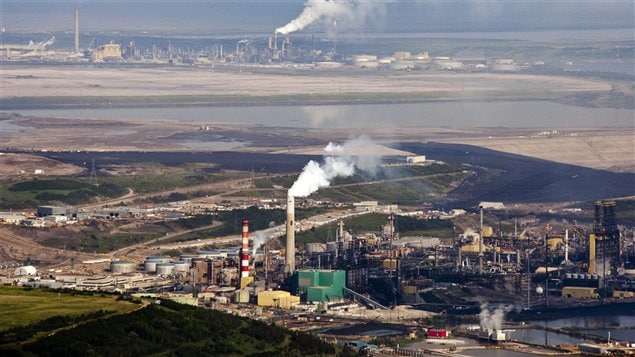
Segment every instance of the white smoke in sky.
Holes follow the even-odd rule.
[[[480,321],[480,326],[482,330],[485,330],[491,333],[495,330],[502,330],[503,321],[506,313],[512,310],[512,306],[506,306],[502,305],[498,307],[491,312],[486,304],[481,304],[481,311],[479,315]]]
[[[378,13],[385,14],[385,5],[392,0],[383,0],[381,1],[373,0],[309,0],[305,3],[305,7],[298,17],[293,20],[286,25],[275,30],[276,33],[280,33],[284,35],[304,29],[307,26],[318,21],[322,21],[335,24],[334,20],[345,24],[346,27],[357,27],[378,16]]]
[[[306,197],[321,188],[328,187],[333,179],[337,177],[347,177],[352,176],[355,172],[356,168],[365,171],[373,171],[378,165],[378,156],[368,155],[368,148],[372,147],[372,142],[366,137],[359,137],[340,145],[331,142],[326,146],[324,150],[331,155],[326,157],[321,165],[313,160],[309,161],[296,181],[289,190],[288,195],[295,197]],[[367,149],[365,155],[353,156],[357,152],[361,152]]]
[[[253,248],[252,260],[253,259],[255,259],[256,253],[259,248],[266,242],[267,238],[267,234],[263,231],[257,231],[252,234],[254,235],[252,244]]]

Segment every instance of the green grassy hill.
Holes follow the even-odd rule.
[[[1,287],[0,313],[2,317],[0,351],[1,355],[50,356],[144,356],[148,355],[163,356],[338,356],[357,355],[352,351],[323,341],[317,337],[306,333],[290,331],[277,326],[212,310],[183,305],[167,300],[143,306],[131,303],[111,295],[83,295]],[[24,331],[37,331],[30,334]],[[17,311],[10,315],[13,308]]]

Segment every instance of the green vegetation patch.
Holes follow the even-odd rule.
[[[452,237],[453,231],[453,224],[450,220],[432,219],[420,219],[413,217],[407,217],[397,216],[395,220],[395,228],[398,233],[403,236],[408,235],[419,235],[441,237]],[[343,220],[346,229],[354,235],[366,232],[373,232],[380,235],[382,225],[386,225],[388,216],[385,214],[371,213]],[[298,243],[326,242],[335,238],[334,233],[337,228],[337,223],[332,223],[314,229],[296,234],[296,239]]]
[[[250,231],[262,230],[270,227],[270,225],[280,225],[284,223],[286,219],[286,214],[285,210],[279,209],[260,209],[254,205],[245,209],[238,209],[230,211],[220,212],[214,215],[199,215],[189,218],[181,219],[176,221],[179,226],[191,229],[209,225],[216,221],[222,222],[222,225],[211,228],[197,230],[176,236],[162,241],[162,243],[181,242],[189,241],[199,239],[206,239],[214,237],[220,237],[232,235],[239,235],[242,231],[242,223],[243,219],[249,220],[249,227]],[[309,209],[296,209],[296,219],[302,219],[325,212],[325,209],[317,208]]]
[[[83,294],[75,292],[61,291],[60,292],[41,289],[25,289],[14,287],[0,286],[0,331],[4,331],[21,326],[31,325],[56,316],[75,317],[96,313],[101,310],[106,310],[116,313],[126,313],[138,308],[138,305],[122,300],[117,300],[117,296],[111,295],[103,295]]]
[[[165,355],[227,356],[333,356],[338,354],[337,347],[309,334],[289,331],[279,327],[262,322],[239,317],[213,310],[207,310],[163,300],[160,305],[154,304],[124,316],[120,315],[88,322],[82,326],[62,331],[25,345],[24,350],[41,356],[58,356],[62,355],[141,356],[158,354]]]
[[[358,171],[352,176],[344,178],[336,178],[330,187],[320,190],[311,197],[330,200],[336,202],[345,202],[369,200],[376,200],[381,202],[408,205],[418,204],[431,198],[448,193],[466,179],[471,174],[460,167],[451,165],[435,163],[429,165],[395,166],[383,167],[373,172]],[[238,192],[232,195],[239,197],[279,197],[281,187],[286,188],[291,187],[297,176],[281,176],[264,178],[255,181],[255,189]]]
[[[119,185],[131,188],[136,193],[147,193],[158,192],[173,189],[190,185],[195,185],[207,182],[205,175],[187,176],[176,174],[162,174],[160,175],[145,175],[123,176],[115,176],[106,178],[107,182],[115,183]]]
[[[98,197],[112,198],[122,196],[128,192],[127,188],[119,184],[113,183],[106,183],[98,185],[92,185],[86,181],[66,178],[58,178],[54,179],[42,179],[18,182],[7,186],[0,187],[0,208],[11,208],[30,207],[58,202],[71,205],[75,205],[89,202]]]

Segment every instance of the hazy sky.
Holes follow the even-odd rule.
[[[70,30],[73,26],[73,8],[80,8],[82,31],[103,31],[136,30],[218,34],[242,32],[271,32],[276,28],[284,25],[300,14],[305,5],[305,1],[289,0],[260,0],[198,1],[86,0],[82,1],[48,0],[0,0],[0,20],[5,31],[49,31]],[[329,0],[339,3],[352,4],[353,8],[365,12],[362,21],[353,21],[350,16],[337,19],[338,32],[418,32],[441,31],[510,31],[566,29],[635,28],[635,5],[633,0],[616,1],[530,0],[436,0],[432,1],[414,0]],[[332,20],[324,20],[308,27],[304,31],[321,31],[327,29]]]

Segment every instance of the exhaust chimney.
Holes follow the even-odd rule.
[[[482,275],[483,273],[483,206],[479,206],[480,214],[479,235],[480,233],[479,246],[479,256],[478,254],[479,262],[479,274]]]
[[[569,233],[568,235],[569,231],[568,229],[565,229],[565,262],[567,265],[569,261],[568,257],[569,245],[568,239]]]
[[[79,53],[79,11],[77,7],[75,10],[75,19],[74,38],[74,47],[75,53]]]
[[[244,218],[243,222],[242,233],[242,239],[241,260],[241,278],[249,278],[249,231],[248,220]]]
[[[295,241],[294,210],[294,197],[288,194],[287,201],[287,209],[286,232],[286,240],[285,263],[286,268],[285,271],[287,273],[292,275],[295,270]]]

